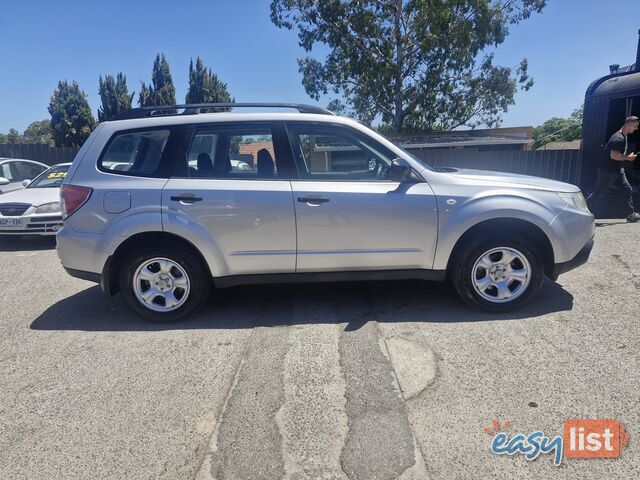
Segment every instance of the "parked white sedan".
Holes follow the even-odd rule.
[[[0,158],[0,194],[4,194],[15,190],[22,189],[24,180],[30,180],[34,179],[45,170],[49,168],[46,164],[30,160],[7,158]]]
[[[42,173],[29,183],[25,180],[26,188],[7,193],[0,197],[0,236],[7,235],[54,235],[62,226],[62,219],[59,194],[61,184],[66,175],[71,163],[66,163],[53,166]]]

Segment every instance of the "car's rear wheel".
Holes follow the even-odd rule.
[[[471,306],[494,312],[508,311],[521,307],[538,293],[544,283],[544,262],[534,244],[518,236],[508,236],[501,238],[487,238],[473,242],[459,249],[452,266],[452,279],[459,296]]]
[[[211,281],[201,262],[190,252],[178,244],[166,243],[168,244],[146,246],[133,252],[124,260],[119,276],[120,290],[126,303],[137,313],[147,319],[157,322],[172,322],[192,315],[202,306],[208,297]]]

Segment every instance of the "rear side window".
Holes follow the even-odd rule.
[[[169,129],[153,129],[153,130],[117,133],[110,141],[98,164],[99,169],[111,173],[118,173],[131,175],[152,176],[159,171],[161,159],[171,133]]]
[[[269,126],[237,126],[239,127],[208,128],[198,129],[194,134],[187,153],[187,177],[192,178],[198,178],[219,179],[223,178],[246,179],[280,179],[279,164],[280,159],[275,150],[273,132]]]

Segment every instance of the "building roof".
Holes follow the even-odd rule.
[[[541,147],[540,147],[535,150],[578,150],[581,148],[582,140],[580,139],[570,141],[559,141],[549,142]]]
[[[439,148],[462,147],[508,145],[528,145],[533,143],[532,135],[533,133],[533,127],[517,127],[515,128],[481,129],[460,131],[417,133],[413,134],[395,133],[385,135],[388,139],[404,148]]]

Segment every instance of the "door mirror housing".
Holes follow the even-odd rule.
[[[7,185],[11,182],[7,179],[3,177],[0,177],[0,186]]]
[[[412,168],[410,164],[405,159],[397,158],[392,161],[387,174],[388,179],[393,181],[397,181],[401,183],[405,183],[411,181],[411,176]]]
[[[27,187],[31,182],[31,180],[30,179],[26,179],[22,181],[22,185],[25,187]]]

